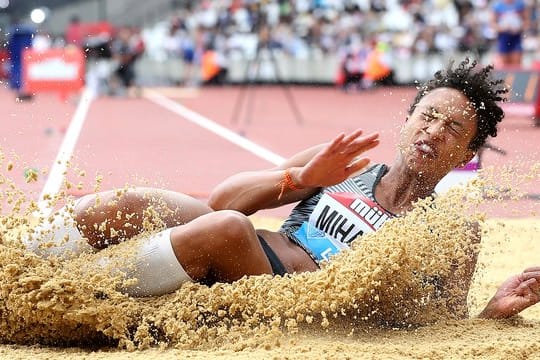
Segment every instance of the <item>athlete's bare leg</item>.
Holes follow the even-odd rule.
[[[171,242],[177,259],[187,273],[193,280],[211,283],[216,281],[223,282],[231,282],[248,275],[272,274],[273,270],[256,234],[261,234],[282,262],[288,273],[296,273],[319,270],[317,266],[305,251],[289,240],[283,234],[262,230],[256,231],[248,217],[239,212],[230,210],[223,210],[200,216],[186,224],[173,229],[171,233]]]
[[[74,217],[82,234],[92,246],[99,249],[104,248],[111,244],[115,244],[130,238],[140,233],[152,222],[159,226],[159,221],[168,228],[184,224],[202,215],[213,211],[209,206],[187,195],[165,190],[140,187],[118,192],[114,190],[102,192],[85,196],[76,204]]]
[[[499,54],[499,61],[501,66],[507,66],[511,65],[512,61],[509,54]]]
[[[522,52],[520,51],[516,51],[509,54],[509,65],[515,66],[518,67],[522,65]]]
[[[237,280],[246,275],[272,274],[272,268],[261,246],[251,222],[245,215],[235,211],[223,210],[201,216],[184,225],[176,227],[171,234],[171,241],[176,257],[189,276],[196,281],[211,281],[229,282]]]

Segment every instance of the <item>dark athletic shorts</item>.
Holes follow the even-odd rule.
[[[283,276],[288,272],[278,257],[268,244],[264,239],[262,236],[258,235],[257,236],[264,251],[271,265],[274,275],[279,275]]]
[[[514,52],[522,52],[522,39],[521,41],[522,33],[515,34],[511,33],[499,33],[497,40],[498,51],[502,54],[508,54]]]

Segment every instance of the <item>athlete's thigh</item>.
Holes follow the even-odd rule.
[[[75,210],[75,218],[80,229],[93,245],[99,247],[104,247],[132,237],[153,226],[158,227],[171,227],[184,224],[202,215],[213,211],[207,205],[187,195],[171,191],[160,189],[138,187],[134,188],[107,191],[85,196],[76,203]]]

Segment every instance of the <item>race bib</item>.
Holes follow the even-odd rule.
[[[347,247],[348,244],[359,236],[378,230],[392,216],[376,203],[363,195],[347,193],[325,193],[321,197],[310,217],[295,233],[296,238],[320,260],[327,260],[329,256],[338,252]]]
[[[330,237],[343,243],[349,243],[359,236],[376,231],[391,217],[386,211],[373,201],[363,195],[347,193],[325,193],[321,198],[311,215],[309,219],[310,224],[326,233]]]
[[[347,245],[329,237],[322,231],[314,227],[306,221],[302,225],[294,234],[299,241],[303,244],[304,248],[308,249],[311,253],[318,261],[329,260],[330,256],[335,254],[348,247]]]

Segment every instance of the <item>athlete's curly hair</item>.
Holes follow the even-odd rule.
[[[462,92],[471,102],[475,109],[477,116],[477,134],[471,141],[469,148],[476,151],[484,145],[488,136],[497,137],[497,124],[504,118],[504,112],[498,103],[506,101],[505,95],[509,91],[504,84],[503,79],[492,79],[491,73],[493,69],[493,65],[489,65],[476,70],[477,63],[476,59],[471,62],[467,57],[455,69],[453,60],[449,65],[446,70],[441,70],[436,72],[433,79],[429,80],[420,87],[418,92],[409,109],[409,115],[411,115],[419,101],[431,90],[444,87],[453,88]]]

